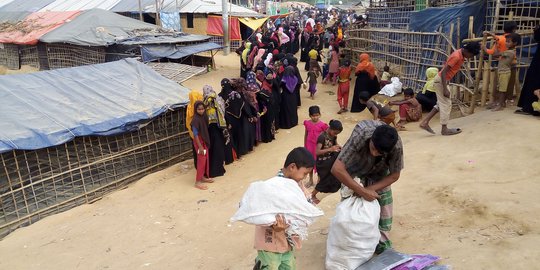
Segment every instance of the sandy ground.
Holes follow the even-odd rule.
[[[15,231],[0,242],[0,269],[251,269],[256,252],[252,248],[254,226],[238,223],[230,225],[227,221],[234,213],[240,199],[250,182],[272,177],[281,166],[288,151],[303,143],[303,125],[289,130],[280,130],[276,141],[258,146],[254,152],[226,167],[227,173],[205,192],[192,188],[195,172],[191,167],[191,160],[146,177],[123,190],[117,191],[92,204],[82,206],[44,219],[28,227]],[[540,180],[537,168],[540,157],[540,146],[532,140],[538,137],[539,119],[513,114],[511,109],[501,112],[484,112],[480,110],[474,115],[450,121],[452,126],[464,128],[464,133],[454,137],[432,136],[418,129],[416,124],[408,124],[408,131],[400,132],[405,148],[405,168],[400,179],[394,186],[394,224],[392,234],[395,247],[398,251],[409,253],[430,253],[442,257],[442,263],[452,265],[454,269],[540,269],[535,262],[540,256],[539,192]],[[310,228],[311,235],[297,255],[298,269],[324,270],[326,232],[339,197],[334,194],[323,199],[320,206],[326,214]],[[336,115],[338,108],[334,95],[326,93],[334,87],[321,85],[315,100],[308,99],[306,91],[302,93],[303,105],[299,110],[300,119],[308,119],[307,107],[316,103],[322,107],[322,119],[327,122],[333,118],[341,119],[346,129],[337,139],[343,145],[357,121],[369,118],[368,113]],[[217,56],[217,70],[189,80],[185,86],[201,89],[205,83],[217,88],[222,77],[235,77],[238,73],[238,59],[235,54],[227,57]]]

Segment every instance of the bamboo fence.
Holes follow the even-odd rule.
[[[419,0],[415,1],[403,0],[372,0],[368,9],[369,28],[353,28],[347,31],[348,40],[347,49],[354,63],[360,53],[369,53],[379,70],[385,65],[389,65],[393,74],[397,75],[406,87],[410,87],[418,91],[423,85],[425,81],[425,70],[430,66],[441,68],[449,54],[464,43],[475,41],[489,43],[487,38],[476,37],[473,31],[473,18],[456,18],[456,21],[451,23],[449,33],[444,33],[440,30],[432,33],[409,32],[409,17],[411,12],[430,6],[446,7],[455,5],[465,2],[460,0]],[[520,1],[486,0],[486,12],[485,29],[501,33],[504,22],[510,20],[516,21],[518,25],[518,32],[522,37],[522,43],[516,49],[518,63],[517,80],[514,79],[515,91],[509,92],[509,98],[516,98],[519,94],[520,84],[533,56],[534,49],[536,45],[532,37],[532,29],[540,23],[540,5],[531,2]],[[477,102],[483,106],[496,88],[495,61],[489,57],[484,65],[484,59],[483,55],[467,61],[453,83],[453,96],[464,113],[463,105],[469,106],[468,113],[472,113]],[[460,29],[461,21],[469,19],[469,29]],[[462,40],[456,39],[464,32],[468,32],[468,39]]]
[[[140,123],[140,129],[132,132],[111,136],[93,136],[79,137],[62,145],[36,150],[16,150],[0,154],[0,238],[20,227],[31,224],[47,216],[67,210],[79,205],[93,202],[108,193],[117,190],[146,175],[192,157],[191,141],[185,128],[185,108],[180,108],[173,111],[169,111],[147,122]]]

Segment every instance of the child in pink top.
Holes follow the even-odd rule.
[[[304,123],[305,128],[304,145],[307,150],[313,155],[314,159],[317,159],[316,152],[317,144],[317,140],[320,134],[328,128],[328,125],[320,120],[320,110],[319,106],[309,106],[309,112],[310,120],[305,120]],[[309,181],[305,187],[311,187],[313,184],[313,171],[309,175]]]

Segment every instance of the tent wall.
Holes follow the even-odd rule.
[[[149,174],[165,168],[192,157],[192,147],[191,140],[185,128],[185,107],[159,115],[138,131],[111,136],[93,136],[79,137],[65,144],[44,149],[23,151],[17,150],[0,154],[0,239],[15,229],[34,223],[47,216],[64,211],[83,204],[90,203],[113,191],[121,188]]]

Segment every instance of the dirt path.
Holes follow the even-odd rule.
[[[0,269],[231,269],[251,269],[256,252],[252,249],[253,227],[242,223],[229,224],[228,220],[235,210],[240,199],[250,182],[272,177],[281,166],[289,150],[303,143],[303,125],[289,130],[280,130],[276,141],[259,146],[242,160],[226,167],[227,173],[205,192],[193,189],[194,172],[189,161],[148,176],[125,189],[114,193],[90,205],[85,205],[44,219],[28,227],[15,231],[0,242]],[[538,162],[540,155],[538,140],[540,121],[534,118],[514,114],[508,109],[502,112],[480,112],[468,117],[452,120],[450,125],[464,128],[463,134],[454,137],[432,136],[412,125],[408,125],[408,131],[400,133],[405,146],[405,169],[400,180],[394,185],[395,214],[392,235],[396,250],[408,253],[429,253],[443,257],[443,263],[452,265],[454,269],[534,269],[536,260],[540,255],[537,245],[540,241],[540,217]],[[320,205],[326,214],[310,228],[310,238],[297,253],[299,269],[324,270],[326,231],[339,197],[334,194],[325,198]],[[302,92],[303,104],[299,111],[299,119],[308,119],[307,107],[315,103],[321,106],[323,120],[327,122],[333,118],[341,119],[346,129],[337,139],[343,145],[357,120],[370,118],[367,113],[337,115],[336,96],[325,93],[332,87],[321,86],[315,100],[307,99],[307,93]],[[219,81],[224,77],[235,77],[238,73],[238,57],[232,55],[227,57],[217,56],[218,70],[187,81],[186,86],[201,89],[204,84],[211,84],[219,92]]]

